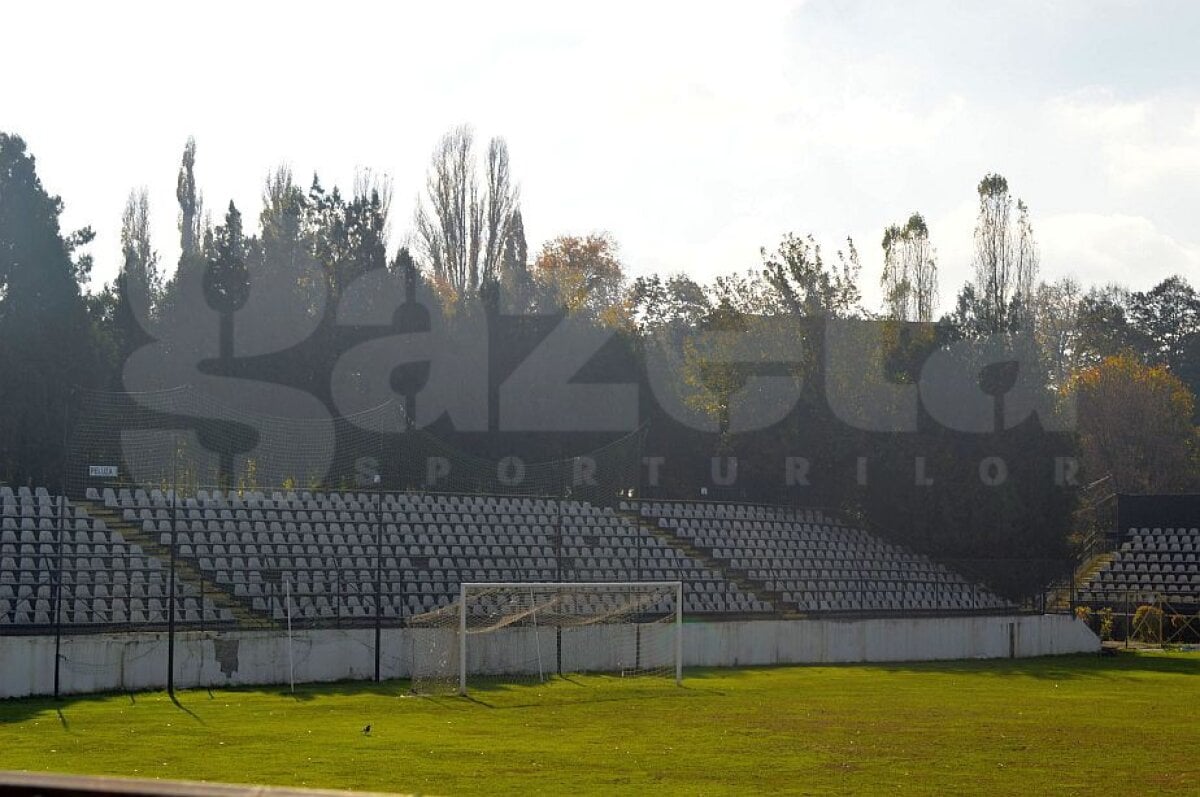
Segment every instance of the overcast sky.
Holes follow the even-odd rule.
[[[406,236],[431,149],[443,131],[467,121],[481,139],[500,134],[509,142],[531,248],[558,234],[610,230],[631,274],[684,271],[699,279],[756,265],[759,249],[789,231],[812,233],[832,250],[849,234],[861,250],[868,303],[877,303],[882,228],[916,210],[925,214],[940,258],[943,310],[968,276],[978,179],[997,170],[1031,209],[1046,279],[1072,274],[1087,283],[1116,280],[1141,289],[1174,272],[1200,283],[1200,4],[1185,2],[832,2],[685,4],[615,3],[364,4],[338,3],[24,3],[7,8],[1,60],[0,129],[23,135],[36,155],[44,184],[66,202],[65,226],[94,226],[95,281],[111,280],[119,263],[118,220],[131,188],[149,189],[157,248],[171,268],[179,254],[173,181],[187,136],[198,139],[198,182],[217,221],[230,199],[256,219],[264,176],[275,165],[289,163],[306,186],[313,171],[347,189],[362,167],[388,174],[394,183],[392,245]]]

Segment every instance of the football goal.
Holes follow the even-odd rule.
[[[657,677],[682,682],[682,581],[663,582],[515,583],[462,583],[456,602],[410,619],[413,691],[422,694],[466,694],[469,686],[544,682],[552,677],[580,673],[606,673],[623,677]]]

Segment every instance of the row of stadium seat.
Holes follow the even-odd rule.
[[[197,601],[193,611],[180,609],[180,622],[231,622],[230,609],[216,607],[184,574],[195,573],[250,611],[275,619],[287,614],[303,623],[382,616],[402,620],[452,602],[463,581],[601,581],[684,580],[685,612],[706,615],[755,615],[790,609],[805,611],[890,611],[1006,608],[998,598],[939,565],[892,546],[816,510],[725,504],[650,502],[622,504],[620,512],[579,501],[527,498],[337,492],[204,492],[176,498],[168,490],[89,490],[89,499],[119,520],[113,531],[81,506],[69,505],[66,518],[58,519],[56,498],[45,491],[16,492],[7,504],[18,508],[0,532],[0,592],[0,624],[41,624],[55,595],[53,574],[63,563],[63,620],[71,623],[160,622],[166,593],[164,562],[125,537],[173,548],[182,565],[180,596]],[[652,533],[639,523],[640,518],[657,529]],[[705,560],[684,551],[701,550]]]
[[[736,505],[658,502],[645,502],[640,505],[626,504],[622,508],[636,512],[659,529],[707,553],[727,569],[743,573],[753,581],[763,583],[768,591],[780,595],[786,607],[805,612],[840,611],[928,611],[997,610],[1010,608],[1009,604],[988,590],[972,584],[944,566],[887,543],[861,529],[843,526],[821,511],[778,507],[740,507]]]
[[[62,521],[42,519],[40,528],[0,529],[0,629],[43,628],[58,622],[71,626],[161,625],[167,622],[168,578],[162,561],[146,553],[140,545],[127,542],[120,532],[109,530],[102,520],[90,518],[85,509],[66,502]],[[217,607],[210,598],[201,596],[196,585],[181,581],[177,586],[177,621],[182,624],[207,623],[233,623],[230,609]],[[57,506],[57,498],[38,488],[38,493],[22,496]]]
[[[386,615],[389,606],[402,618],[450,603],[457,594],[459,582],[473,580],[686,580],[685,611],[696,614],[768,612],[775,608],[727,583],[720,572],[702,566],[611,511],[580,502],[563,502],[561,518],[553,501],[440,495],[434,500],[404,495],[381,506],[429,506],[430,512],[366,512],[359,497],[341,497],[346,505],[359,504],[353,513],[320,506],[321,493],[296,495],[285,499],[243,495],[242,502],[259,507],[245,512],[258,520],[244,520],[218,495],[205,495],[203,510],[188,510],[188,531],[178,531],[178,553],[219,584],[231,586],[238,595],[258,599],[275,617],[283,586],[262,578],[263,572],[282,572],[297,595],[292,619],[322,619],[361,616],[362,604],[323,600],[329,584],[342,591],[346,572],[369,572],[377,554],[387,575],[380,595]],[[170,544],[173,532],[161,530],[160,509],[136,505],[137,493],[128,496],[136,503],[122,509],[131,522],[142,521],[144,531],[157,533],[161,544]],[[421,584],[428,573],[435,576],[415,601],[402,589],[405,584]],[[155,498],[147,493],[140,497],[154,504]]]
[[[1120,547],[1105,564],[1079,590],[1078,601],[1092,605],[1152,602],[1161,598],[1179,604],[1200,604],[1200,528],[1129,528]]]
[[[180,495],[176,506],[173,491],[88,488],[87,500],[101,502],[110,509],[125,509],[129,508],[243,510],[263,509],[284,510],[335,510],[363,511],[379,509],[417,509],[423,511],[461,510],[484,511],[495,508],[509,515],[514,508],[541,514],[558,514],[560,506],[563,514],[580,516],[604,514],[599,507],[579,501],[518,497],[447,495],[419,493],[395,493],[377,494],[328,492],[274,492],[269,495],[260,491],[235,491],[229,492],[200,490],[193,496]]]

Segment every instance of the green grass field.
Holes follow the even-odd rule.
[[[47,700],[0,701],[0,768],[430,793],[730,793],[993,794],[1198,793],[1200,787],[1200,654],[1126,654],[1115,657],[1071,657],[1014,661],[687,671],[684,688],[641,680],[589,677],[545,685],[480,690],[473,699],[410,697],[405,682],[302,687],[293,695],[281,690],[187,691],[176,706],[162,693]]]

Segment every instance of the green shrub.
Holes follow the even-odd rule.
[[[1100,636],[1103,641],[1107,641],[1112,639],[1114,626],[1114,619],[1112,607],[1106,607],[1100,611]]]

